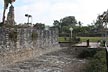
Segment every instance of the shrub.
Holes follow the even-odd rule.
[[[74,36],[73,36],[71,40],[70,40],[73,45],[80,42],[80,38],[78,38]]]
[[[101,40],[100,45],[100,46],[105,47],[105,40]]]
[[[106,53],[103,49],[103,51],[99,51],[93,56],[94,57],[90,59],[88,65],[86,66],[86,70],[83,72],[107,72],[106,59]]]
[[[96,50],[90,49],[86,49],[84,50],[76,57],[81,58],[87,58],[92,57],[96,54]]]

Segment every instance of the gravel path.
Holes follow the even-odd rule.
[[[7,66],[3,68],[0,69],[0,72],[81,72],[82,69],[84,69],[84,65],[86,64],[86,60],[82,59],[79,59],[74,56],[76,56],[75,54],[76,52],[72,49],[64,48],[66,49],[63,49],[59,51],[53,52],[40,56],[40,57],[29,60],[24,61],[20,62],[15,63],[17,64]]]

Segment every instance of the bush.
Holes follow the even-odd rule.
[[[78,38],[75,36],[74,35],[70,41],[73,45],[80,42],[80,38]]]
[[[100,42],[100,46],[105,47],[105,40],[101,40]]]
[[[78,58],[88,58],[92,57],[96,54],[96,50],[90,49],[86,49],[82,51],[78,56]]]
[[[107,72],[106,59],[106,53],[104,49],[103,51],[99,51],[93,56],[94,57],[90,59],[88,65],[86,66],[86,70],[83,72]]]

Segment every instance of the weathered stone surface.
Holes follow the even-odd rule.
[[[41,55],[49,51],[49,52],[55,48],[55,49],[60,47],[59,46],[57,39],[58,38],[56,34],[58,34],[53,30],[46,31],[44,30],[40,30],[29,28],[20,28],[16,29],[12,28],[0,28],[0,56],[1,54],[0,59],[1,59],[0,62],[1,64],[0,65],[7,64],[8,64],[22,60],[29,59],[27,58],[32,58],[38,55]],[[32,38],[32,34],[35,33],[39,36],[35,36],[38,38]],[[10,34],[12,34],[11,37],[10,39]],[[17,36],[15,35],[13,34],[17,34]]]
[[[15,25],[14,14],[14,6],[12,4],[9,9],[9,11],[7,17],[7,23],[5,24],[10,25],[12,26]]]
[[[64,48],[66,49],[58,50],[57,50],[53,52],[46,54],[43,55],[39,57],[36,57],[32,59],[27,60],[20,62],[18,62],[14,64],[7,66],[1,69],[0,68],[0,72],[4,71],[5,72],[8,70],[10,72],[81,72],[81,70],[85,68],[82,67],[86,64],[86,60],[84,59],[79,59],[75,57],[75,54],[76,53],[78,52],[70,49],[71,50]],[[72,55],[71,52],[73,53]],[[75,53],[74,53],[72,52],[75,52]]]

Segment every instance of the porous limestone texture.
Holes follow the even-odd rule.
[[[5,65],[20,61],[28,59],[39,56],[46,53],[53,51],[57,50],[55,49],[60,49],[60,47],[58,41],[58,31],[54,29],[48,30],[39,30],[32,28],[0,28],[0,66],[5,66]]]

